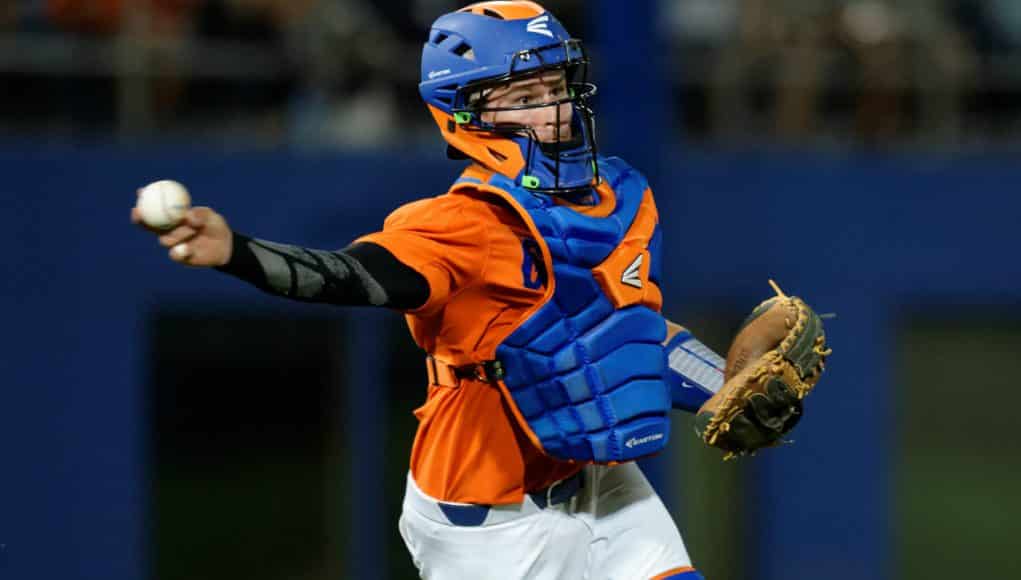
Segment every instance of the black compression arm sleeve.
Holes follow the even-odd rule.
[[[317,250],[259,240],[234,232],[231,261],[219,270],[246,281],[269,293],[301,301],[327,303],[341,305],[365,305],[384,306],[401,310],[413,309],[425,303],[429,295],[428,281],[421,274],[401,262],[382,246],[367,242],[357,243],[338,251]]]
[[[369,242],[360,242],[348,246],[342,251],[358,261],[368,273],[385,291],[389,300],[387,306],[402,310],[410,310],[423,305],[429,298],[429,288],[426,277],[397,259],[392,253],[380,245]]]

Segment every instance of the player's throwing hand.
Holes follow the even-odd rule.
[[[169,230],[161,230],[147,226],[143,221],[140,209],[136,206],[131,209],[131,222],[157,235],[161,245],[169,249],[169,256],[173,261],[196,267],[210,267],[223,266],[230,260],[232,248],[232,232],[223,216],[208,207],[197,207],[189,209],[178,224]]]

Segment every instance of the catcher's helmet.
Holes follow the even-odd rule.
[[[599,181],[592,112],[586,100],[596,92],[596,87],[587,81],[588,59],[580,40],[571,38],[558,20],[538,4],[528,1],[491,1],[477,3],[439,17],[433,24],[422,54],[420,93],[448,144],[448,154],[464,156],[514,180],[519,185],[538,192],[562,195],[587,192]],[[556,101],[497,108],[488,107],[480,96],[489,87],[540,74],[549,71],[564,71],[569,89],[564,97]],[[553,143],[541,143],[533,128],[522,125],[497,125],[483,121],[483,112],[555,107],[558,127],[561,107],[568,103],[572,108],[571,140],[561,141],[558,134]]]

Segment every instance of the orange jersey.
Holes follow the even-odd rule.
[[[523,316],[547,295],[546,265],[534,249],[533,237],[523,219],[501,199],[464,190],[410,203],[394,211],[386,220],[382,231],[358,239],[383,246],[402,262],[427,278],[431,294],[425,304],[406,315],[414,341],[424,350],[447,364],[459,366],[493,358],[496,348]],[[411,472],[418,486],[431,497],[448,502],[495,504],[519,502],[524,493],[541,489],[580,470],[580,464],[553,459],[542,452],[519,425],[510,406],[495,384],[464,378],[452,386],[429,385],[427,402],[415,411],[419,424],[411,456]],[[575,206],[576,210],[598,216],[608,214],[616,200],[607,188],[598,206]]]

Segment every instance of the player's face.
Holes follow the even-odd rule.
[[[555,102],[565,98],[567,94],[566,76],[563,71],[552,71],[535,77],[518,80],[496,87],[486,95],[486,107],[497,108],[521,106]],[[482,120],[497,125],[503,124],[528,126],[533,129],[541,142],[550,143],[558,141],[557,122],[557,111],[559,107],[559,141],[568,141],[571,137],[571,123],[573,110],[570,101],[558,105],[551,105],[519,110],[486,112],[482,113]]]

